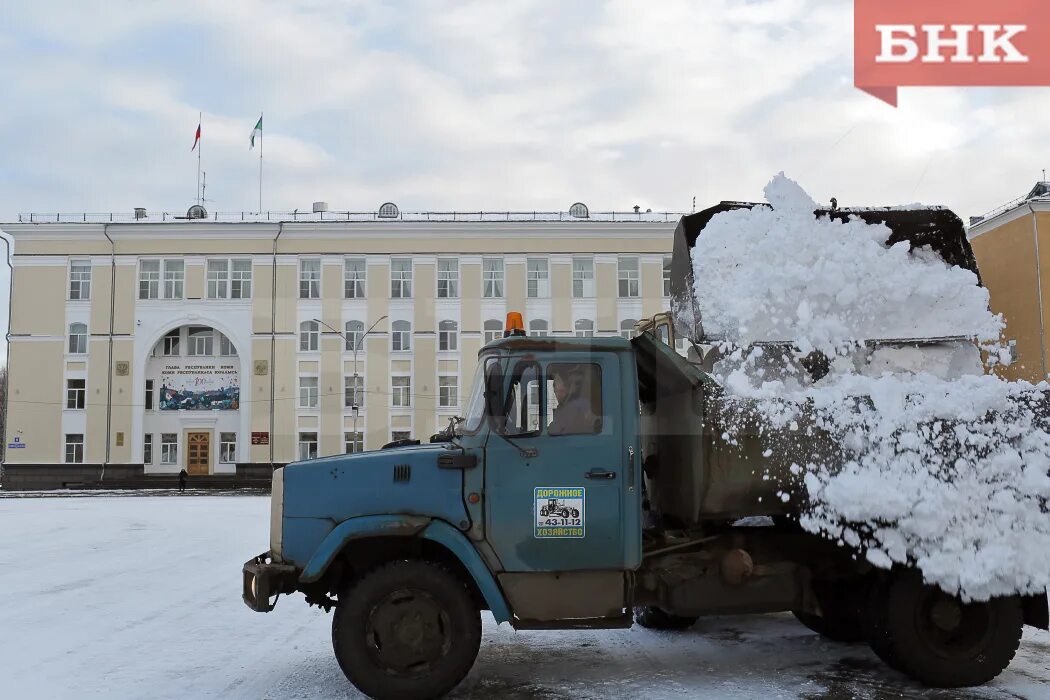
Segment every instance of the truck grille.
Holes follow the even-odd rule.
[[[411,467],[407,464],[394,465],[393,476],[393,482],[408,482],[411,477]]]

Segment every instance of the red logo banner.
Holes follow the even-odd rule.
[[[855,0],[855,87],[897,107],[897,88],[903,86],[1050,86],[1050,2],[1035,0]]]

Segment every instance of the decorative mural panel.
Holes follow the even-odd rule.
[[[212,361],[208,358],[187,357],[183,359],[168,358],[161,371],[159,409],[164,410],[235,410],[239,408],[239,371],[235,363],[227,361]]]

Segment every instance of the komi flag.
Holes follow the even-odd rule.
[[[250,135],[250,150],[254,148],[257,136],[261,136],[263,120],[262,119],[262,114]]]
[[[191,148],[191,152],[196,149],[198,143],[201,138],[201,126],[199,122],[195,135],[195,139],[192,147]]]

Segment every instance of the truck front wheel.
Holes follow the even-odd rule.
[[[407,700],[440,697],[454,688],[470,670],[479,650],[481,634],[480,613],[465,585],[451,573],[439,565],[419,560],[391,562],[366,574],[340,595],[333,619],[332,636],[335,655],[344,674],[361,692],[373,698]]]
[[[1016,652],[1022,635],[1023,613],[1021,601],[1016,597],[994,598],[988,601],[967,603],[923,582],[920,572],[910,570],[895,574],[888,583],[881,601],[885,606],[880,612],[882,643],[889,646],[890,658],[897,667],[928,686],[949,688],[981,685],[993,679],[1007,667]]]
[[[697,621],[698,617],[674,615],[657,606],[634,606],[635,621],[642,627],[659,630],[683,630],[689,628]]]

